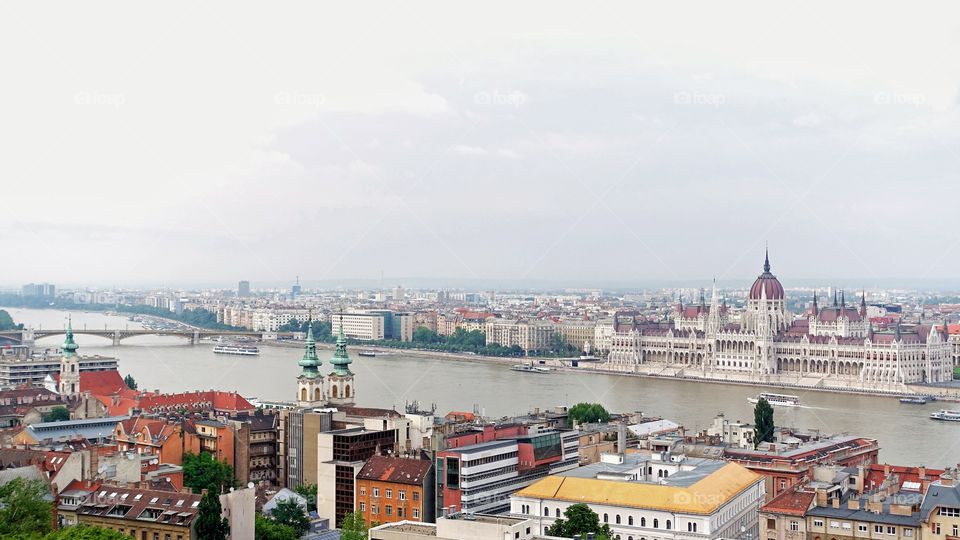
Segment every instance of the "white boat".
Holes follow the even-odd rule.
[[[948,410],[944,409],[930,414],[930,418],[936,420],[958,422],[960,422],[960,410]]]
[[[517,364],[512,366],[511,365],[511,370],[522,372],[533,373],[538,373],[542,374],[551,372],[550,368],[545,367],[541,366],[536,366],[532,364]]]
[[[748,403],[757,404],[761,398],[765,399],[771,406],[790,407],[800,407],[800,399],[798,396],[772,393],[761,393],[754,397],[747,398]]]
[[[239,355],[246,356],[255,356],[259,354],[258,348],[254,346],[226,345],[218,345],[213,348],[213,352],[217,354]]]

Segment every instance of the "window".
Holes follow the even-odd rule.
[[[373,497],[379,497],[380,495],[379,489],[378,487],[374,487],[373,490]]]
[[[840,528],[840,523],[837,521],[830,520],[830,528]]]
[[[365,486],[361,486],[359,490],[360,491],[360,495],[366,495],[366,488]]]
[[[386,489],[385,491],[385,495],[388,499],[392,498],[392,489]]]
[[[824,521],[820,519],[814,519],[813,521],[813,525],[816,527],[823,527],[824,525]]]
[[[619,514],[615,516],[615,523],[617,524],[621,524],[621,517]]]
[[[874,532],[877,534],[882,534],[883,532],[883,526],[881,525],[875,525],[874,528]]]
[[[908,537],[912,537],[913,535],[913,529],[908,528],[904,528],[903,531],[903,536]]]
[[[548,507],[544,506],[543,511],[543,515],[547,517],[549,517],[549,511]]]
[[[561,509],[557,508],[555,510],[555,516],[556,518],[560,518],[560,510]]]
[[[398,506],[397,509],[397,516],[400,517],[404,517],[404,507],[402,506]]]
[[[950,507],[939,507],[938,511],[938,515],[950,517],[960,517],[960,507],[956,508]]]
[[[365,512],[366,510],[366,503],[362,501],[360,503],[360,510],[361,512]]]
[[[861,532],[867,532],[868,530],[868,528],[866,524],[858,524],[858,531]]]
[[[666,529],[671,530],[672,528],[672,524],[671,520],[666,520],[665,526],[666,524]]]
[[[412,500],[416,502],[417,501],[419,501],[420,494],[418,491],[414,491],[412,494]]]
[[[941,534],[940,522],[935,522],[932,527],[933,533],[933,534],[937,535]]]
[[[419,519],[420,515],[420,512],[418,508],[414,508],[412,511],[413,518],[418,519]]]
[[[645,517],[641,517],[640,522],[640,526],[642,527],[646,527],[646,521]]]
[[[398,492],[398,496],[399,500],[406,500],[406,492],[402,490]]]
[[[886,529],[886,534],[891,535],[896,535],[896,527],[892,526],[888,526]]]
[[[791,520],[789,524],[789,530],[792,531],[799,531],[799,522],[795,520]]]
[[[657,518],[654,518],[653,521],[653,528],[659,528],[659,523]]]
[[[385,508],[385,512],[387,516],[391,516],[393,513],[393,508],[391,505],[387,505]]]
[[[634,524],[634,520],[633,516],[628,516],[628,525],[632,525],[631,526]]]
[[[847,522],[842,522],[841,525],[843,529],[849,530],[852,528],[851,523]]]
[[[603,517],[603,521],[604,523],[608,523],[609,521],[608,514],[606,513],[604,513]]]

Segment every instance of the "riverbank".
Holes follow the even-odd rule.
[[[562,372],[623,376],[647,379],[719,384],[735,386],[818,392],[835,394],[860,395],[898,399],[903,396],[916,395],[933,395],[944,402],[960,402],[960,385],[953,387],[935,387],[931,386],[907,387],[914,391],[887,391],[863,389],[848,387],[807,386],[779,381],[745,381],[726,378],[698,377],[683,375],[666,375],[650,372],[630,372],[604,369],[598,366],[603,362],[579,362],[577,368],[571,365],[573,358],[566,359],[526,357],[496,357],[471,354],[415,349],[397,349],[379,346],[361,347],[361,350],[377,352],[377,358],[388,358],[393,354],[414,354],[420,356],[489,364],[493,363],[508,365],[542,361],[544,365]],[[291,348],[302,348],[302,342],[292,341],[262,342],[274,346],[279,346]],[[318,343],[317,347],[321,349],[334,349],[332,344]],[[358,352],[354,345],[353,353]]]

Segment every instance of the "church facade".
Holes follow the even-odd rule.
[[[316,343],[313,333],[312,324],[308,324],[303,356],[298,363],[302,370],[297,379],[297,403],[298,407],[350,406],[354,405],[356,388],[353,373],[349,368],[351,361],[346,349],[346,339],[343,329],[342,314],[341,312],[339,328],[334,354],[330,361],[333,367],[327,377],[326,384],[319,368],[322,363],[316,354]]]
[[[905,385],[946,382],[952,379],[952,349],[944,326],[922,325],[875,332],[867,319],[865,299],[862,295],[858,306],[848,305],[844,296],[834,297],[831,306],[819,307],[816,295],[808,312],[798,315],[786,310],[786,297],[781,282],[771,273],[768,255],[761,273],[751,287],[746,307],[737,316],[718,298],[715,284],[709,305],[702,294],[698,304],[684,306],[681,301],[674,309],[672,319],[666,322],[641,321],[634,318],[615,323],[609,355],[603,366],[607,370],[807,387],[858,388],[896,392],[905,390]]]

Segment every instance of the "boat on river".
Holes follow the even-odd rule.
[[[528,373],[534,373],[543,374],[548,373],[552,370],[550,368],[543,366],[537,366],[531,363],[532,364],[518,364],[511,366],[510,370]]]
[[[800,407],[800,398],[794,395],[790,395],[773,393],[761,393],[754,397],[747,398],[748,403],[757,404],[760,399],[765,399],[771,406],[790,407]]]
[[[934,420],[946,421],[955,422],[960,422],[960,410],[948,410],[944,409],[930,414],[930,418]]]
[[[218,345],[213,348],[213,352],[217,354],[237,355],[246,356],[255,356],[259,355],[259,350],[256,346],[234,345]]]
[[[899,400],[900,403],[908,404],[912,404],[923,405],[935,400],[932,396],[919,395],[921,396],[915,396],[901,397]]]

